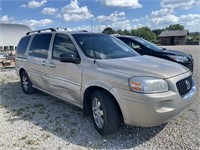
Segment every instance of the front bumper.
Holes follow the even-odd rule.
[[[193,79],[193,82],[191,90],[187,94],[182,97],[180,95],[176,87],[176,82],[187,77],[191,75],[189,72],[179,76],[178,76],[168,79],[166,79],[169,85],[170,89],[168,92],[149,94],[145,94],[137,93],[120,89],[117,89],[119,93],[120,96],[118,100],[123,116],[125,124],[129,125],[140,126],[150,127],[151,126],[156,126],[164,123],[178,115],[191,105],[193,99],[191,99],[194,94],[195,94],[196,90],[195,84]]]

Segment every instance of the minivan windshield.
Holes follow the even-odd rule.
[[[134,38],[134,40],[135,40],[139,43],[148,48],[156,51],[162,51],[163,49],[152,43],[144,39],[140,38]]]
[[[100,34],[83,34],[79,33],[81,34],[74,34],[72,35],[75,39],[81,48],[84,54],[88,57],[96,59],[114,59],[118,58],[131,57],[138,56],[139,54],[133,50],[128,46],[124,43],[118,39],[114,37],[108,35]]]

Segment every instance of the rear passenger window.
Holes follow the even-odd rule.
[[[62,34],[57,34],[55,37],[54,43],[53,46],[53,52],[52,57],[53,59],[57,59],[59,60],[61,54],[72,54],[76,55],[77,53],[76,49],[73,43],[69,37],[69,36]]]
[[[30,39],[30,36],[26,36],[28,37],[23,37],[20,41],[17,48],[17,54],[22,54],[23,56],[25,52]]]
[[[50,42],[52,35],[53,34],[37,34],[39,35],[35,35],[32,41],[31,46],[29,51],[29,55],[32,56],[43,58],[47,58],[48,54],[48,51]]]

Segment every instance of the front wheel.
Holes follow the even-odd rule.
[[[24,71],[20,74],[21,84],[22,89],[25,94],[32,94],[36,92],[36,89],[32,87],[32,84],[29,78],[27,73]]]
[[[96,129],[101,135],[104,135],[109,134],[114,132],[118,129],[120,120],[119,114],[119,110],[116,103],[115,99],[108,93],[102,90],[94,91],[91,97],[91,105],[93,122]]]

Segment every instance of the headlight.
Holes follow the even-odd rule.
[[[157,78],[149,77],[134,77],[129,79],[129,85],[131,90],[136,92],[145,93],[152,93],[163,92],[168,91],[168,84],[165,80]]]
[[[182,62],[182,63],[189,60],[186,58],[188,57],[178,56],[169,55],[167,56],[174,60],[178,62]]]

